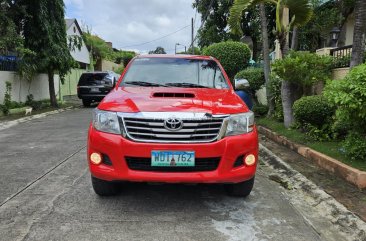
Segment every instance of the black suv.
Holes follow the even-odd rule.
[[[92,102],[96,101],[98,102],[102,100],[112,89],[114,87],[120,76],[112,71],[108,71],[104,72],[91,72],[83,73],[80,78],[78,83],[77,90],[78,98],[82,100],[84,106],[89,107]]]

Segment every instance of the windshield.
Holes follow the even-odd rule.
[[[106,80],[108,73],[86,73],[82,74],[79,81],[79,85],[87,85],[93,83],[99,83],[101,81]]]
[[[156,86],[171,87],[194,88],[208,88],[225,89],[229,87],[219,67],[215,61],[211,60],[200,60],[176,58],[138,58],[132,63],[124,77],[121,86],[129,85],[134,86]]]

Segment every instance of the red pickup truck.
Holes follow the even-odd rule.
[[[115,88],[107,95],[93,112],[93,119],[89,129],[87,157],[91,173],[94,191],[100,196],[117,194],[116,183],[120,181],[139,182],[187,183],[219,183],[224,184],[229,195],[247,197],[252,190],[258,161],[258,137],[253,114],[241,99],[236,95],[227,75],[218,61],[208,56],[169,55],[147,55],[134,58],[126,68]]]

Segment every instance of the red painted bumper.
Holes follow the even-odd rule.
[[[89,166],[92,175],[100,179],[111,181],[153,182],[178,183],[235,183],[245,181],[251,179],[255,175],[257,164],[250,166],[242,166],[233,168],[234,163],[238,157],[243,155],[254,154],[258,163],[258,136],[256,130],[251,133],[237,136],[227,137],[219,141],[211,143],[191,144],[165,144],[132,142],[119,135],[109,134],[100,132],[91,127],[89,128],[88,148],[87,152]],[[218,167],[215,171],[193,172],[173,172],[175,173],[130,170],[124,158],[126,156],[151,158],[151,150],[174,150],[195,151],[196,158],[220,157],[221,159]],[[112,160],[112,166],[103,164],[95,165],[91,163],[89,157],[92,152],[96,152],[107,155]]]

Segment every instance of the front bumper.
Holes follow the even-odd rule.
[[[153,182],[178,183],[236,183],[245,181],[254,177],[256,171],[258,160],[258,136],[256,128],[252,133],[235,136],[227,137],[219,141],[208,143],[176,144],[148,143],[133,142],[124,138],[120,135],[109,134],[97,131],[90,125],[88,140],[88,161],[91,173],[94,177],[109,181]],[[170,150],[195,151],[196,158],[201,158],[220,157],[221,159],[217,169],[213,171],[191,172],[167,172],[145,171],[138,171],[129,169],[124,157],[138,157],[151,158],[151,150]],[[107,155],[113,164],[111,165],[102,164],[96,165],[90,162],[90,155],[94,152]],[[235,162],[239,156],[245,156],[251,154],[255,155],[257,161],[255,165],[251,166],[242,165],[238,167],[234,167]]]

